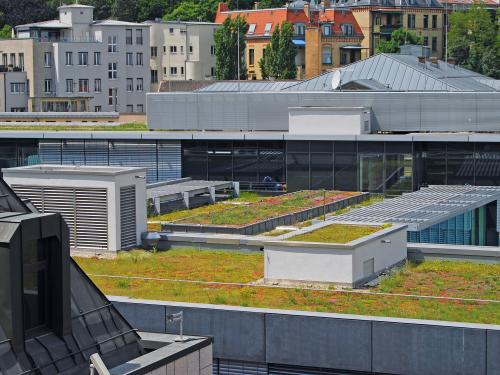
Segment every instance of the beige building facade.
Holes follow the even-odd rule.
[[[151,91],[157,91],[161,81],[172,80],[172,81],[185,80],[197,81],[214,79],[216,63],[214,33],[220,25],[215,23],[201,22],[189,22],[147,21],[146,25],[150,26],[150,49]]]

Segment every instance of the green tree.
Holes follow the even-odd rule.
[[[421,45],[423,42],[423,38],[412,31],[407,30],[403,28],[398,29],[393,31],[389,40],[385,41],[381,41],[378,45],[376,49],[376,53],[398,53],[400,50],[400,46],[406,44],[414,44]]]
[[[279,79],[295,79],[296,77],[297,70],[295,62],[296,48],[292,40],[294,32],[292,23],[284,22],[281,25],[277,25],[271,37],[271,42],[264,48],[264,56],[259,62],[261,73],[264,79],[272,78]]]
[[[496,78],[500,78],[500,44],[499,27],[490,14],[482,4],[474,4],[469,10],[454,12],[449,16],[450,29],[448,35],[448,54],[455,59],[457,63],[465,68]]]
[[[12,27],[9,25],[4,25],[0,30],[0,39],[10,39],[11,37]]]
[[[164,16],[164,20],[198,21],[208,21],[212,22],[214,21],[217,8],[218,0],[188,0],[186,1],[180,2],[169,12]]]
[[[228,17],[223,23],[222,27],[218,28],[214,35],[215,43],[216,67],[216,78],[219,80],[234,80],[238,78],[238,58],[240,62],[240,79],[246,79],[247,71],[244,58],[245,45],[245,36],[248,29],[248,25],[243,17],[239,16],[233,19]],[[238,37],[239,39],[239,52],[238,49]]]
[[[276,8],[281,7],[284,5],[285,1],[283,0],[260,0],[258,4],[258,8],[261,9]]]
[[[57,5],[49,1],[43,0],[0,0],[0,14],[3,16],[1,26],[6,25],[10,25],[14,26],[29,23],[41,21],[50,19],[56,16],[56,9]]]
[[[139,8],[137,0],[114,0],[112,5],[111,12],[111,16],[122,21],[126,21],[133,22],[137,21],[137,16],[139,12]]]

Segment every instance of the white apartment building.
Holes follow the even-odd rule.
[[[93,19],[93,6],[75,4],[58,7],[59,19],[18,26],[14,27],[14,39],[0,41],[0,53],[4,65],[10,65],[27,73],[29,99],[28,110],[36,112],[95,111],[130,113],[134,112],[145,113],[146,93],[150,90],[149,47],[149,25],[111,20],[97,21]]]
[[[11,68],[2,68],[0,71],[0,112],[23,112],[27,111],[28,103],[28,85],[26,73],[18,71],[6,70]]]
[[[143,24],[150,26],[150,45],[151,91],[157,91],[158,85],[162,80],[204,80],[215,79],[215,49],[214,34],[219,24],[205,22],[157,21],[147,21]]]

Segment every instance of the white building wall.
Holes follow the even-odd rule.
[[[28,85],[26,75],[26,73],[22,72],[8,72],[2,74],[4,78],[4,84],[5,104],[4,108],[6,112],[11,112],[15,109],[24,108],[27,112],[28,102]],[[23,92],[11,92],[11,83],[24,83],[25,91]]]

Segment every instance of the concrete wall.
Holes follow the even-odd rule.
[[[333,134],[337,135],[342,134],[346,135],[370,133],[370,110],[361,108],[308,107],[306,108],[290,108],[289,117],[289,130],[290,134]],[[367,129],[365,129],[365,121],[367,121]]]
[[[331,369],[412,375],[500,375],[500,326],[488,325],[362,316],[208,305],[137,300],[115,297],[111,300],[133,326],[142,330],[175,333],[179,331],[177,325],[166,325],[165,314],[182,310],[184,314],[184,329],[187,334],[200,335],[210,335],[214,337],[214,358],[266,363],[321,367]]]

